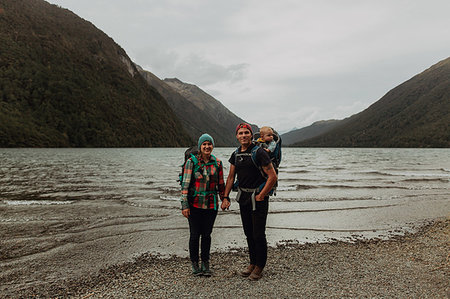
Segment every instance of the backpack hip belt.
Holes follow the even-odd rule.
[[[258,187],[259,188],[242,188],[238,186],[238,192],[236,197],[236,201],[238,202],[240,201],[240,197],[242,193],[242,192],[251,193],[252,193],[251,198],[252,207],[252,211],[255,211],[256,209],[256,193],[261,191],[262,190]]]

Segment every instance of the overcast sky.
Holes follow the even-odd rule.
[[[269,125],[281,132],[310,125],[315,121],[327,119],[342,119],[365,109],[393,88],[436,63],[450,56],[450,0],[312,0],[308,1],[296,0],[93,0],[49,0],[48,2],[67,8],[95,25],[122,46],[134,62],[162,79],[175,77],[185,82],[196,85],[217,99],[238,116],[259,126]]]

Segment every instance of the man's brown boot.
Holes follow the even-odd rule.
[[[250,264],[244,271],[240,272],[240,275],[243,277],[248,277],[252,272],[255,268],[255,265]]]
[[[259,267],[260,266],[255,266],[254,270],[252,272],[249,276],[248,278],[251,280],[255,281],[258,280],[262,277],[262,274],[263,268]]]

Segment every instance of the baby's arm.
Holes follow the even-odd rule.
[[[273,152],[275,150],[276,146],[276,143],[277,142],[273,141],[269,143],[267,148],[269,152]]]

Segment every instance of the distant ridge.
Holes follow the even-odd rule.
[[[378,101],[363,111],[347,119],[342,123],[324,134],[293,144],[294,146],[319,147],[450,147],[450,58],[447,58],[391,90]]]
[[[91,24],[67,10],[40,0],[1,0],[0,8],[0,147],[136,147],[185,146],[192,142],[170,107],[161,95],[142,78],[124,50],[109,37]]]
[[[290,131],[282,135],[283,145],[291,145],[298,142],[311,138],[315,137],[324,133],[330,130],[335,127],[343,121],[340,120],[324,120],[315,122],[311,125],[303,128]]]
[[[187,84],[176,78],[162,80],[152,73],[143,69],[137,65],[138,70],[148,83],[153,87],[164,97],[180,120],[183,126],[193,140],[197,140],[200,135],[207,132],[212,135],[215,140],[215,145],[224,147],[236,145],[236,138],[234,132],[235,127],[239,123],[244,121],[231,112],[217,100],[203,91],[195,85]]]
[[[218,146],[233,146],[237,145],[235,134],[235,129],[238,124],[245,121],[237,116],[223,105],[222,103],[195,85],[182,82],[181,80],[175,78],[167,79],[162,80],[180,95],[189,102],[177,103],[173,102],[171,98],[167,99],[169,103],[177,113],[178,110],[181,114],[177,114],[180,118],[192,123],[194,121],[198,123],[195,126],[196,130],[203,133],[207,131],[213,133]],[[196,113],[186,113],[189,106]],[[252,125],[254,132],[259,130],[256,125]],[[183,105],[178,107],[179,103]]]
[[[208,110],[202,110],[186,98],[170,85],[156,76],[152,73],[144,70],[140,67],[137,67],[139,71],[149,84],[153,87],[163,96],[180,120],[183,126],[193,140],[197,140],[200,135],[207,132],[213,136],[216,146],[231,146],[235,143],[235,138],[232,131],[227,128],[212,117],[212,113]]]

